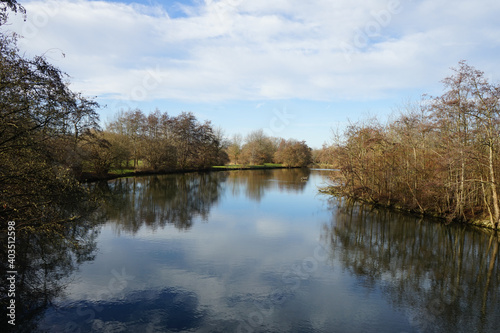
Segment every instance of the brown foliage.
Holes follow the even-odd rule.
[[[250,133],[246,138],[246,142],[243,146],[241,151],[240,158],[241,163],[245,164],[254,165],[260,165],[266,163],[272,163],[274,154],[277,148],[274,140],[264,134],[263,130],[258,130]]]
[[[282,139],[276,152],[274,156],[274,161],[277,163],[283,164],[283,166],[290,167],[304,167],[308,165],[312,162],[312,157],[311,148],[306,145],[305,141],[287,140]]]
[[[41,57],[27,58],[19,54],[16,44],[16,38],[0,34],[0,219],[0,227],[4,228],[8,220],[15,220],[19,229],[32,230],[42,228],[47,224],[54,225],[58,223],[76,219],[81,212],[77,212],[75,207],[86,202],[88,194],[76,181],[71,171],[74,165],[80,165],[79,142],[91,128],[96,128],[98,117],[94,109],[98,105],[70,91],[65,82],[65,75]]]
[[[498,154],[500,131],[500,110],[499,105],[500,87],[486,82],[483,73],[460,61],[460,66],[453,75],[443,81],[448,90],[444,95],[429,99],[419,105],[408,106],[397,120],[383,126],[374,121],[366,124],[351,124],[344,133],[345,139],[334,147],[336,160],[340,167],[340,172],[333,181],[339,186],[342,194],[369,202],[396,207],[407,210],[444,217],[450,220],[465,221],[483,219],[488,219],[486,224],[497,229],[500,215],[496,180],[500,167]]]
[[[210,122],[200,123],[192,113],[185,112],[176,117],[171,117],[157,110],[146,116],[140,109],[120,113],[115,120],[108,125],[107,131],[121,136],[129,145],[128,155],[134,160],[134,167],[139,168],[139,160],[145,161],[145,167],[156,171],[176,169],[193,169],[204,168],[214,165],[227,163],[227,156],[223,150],[223,144],[221,134],[214,130]]]

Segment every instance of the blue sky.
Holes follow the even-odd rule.
[[[308,0],[272,0],[112,1],[59,0],[55,1],[21,1],[29,13],[25,23],[20,16],[11,15],[11,25],[4,27],[24,35],[19,47],[28,55],[44,54],[54,64],[70,75],[72,89],[97,98],[100,103],[107,106],[100,111],[102,122],[110,121],[119,109],[140,108],[147,113],[157,108],[172,115],[191,110],[201,120],[211,120],[214,125],[223,128],[228,137],[262,128],[270,135],[305,140],[310,146],[319,148],[325,142],[330,142],[332,129],[342,129],[350,121],[376,116],[383,121],[408,100],[418,101],[423,93],[438,95],[442,93],[441,80],[452,73],[450,69],[464,59],[480,70],[493,82],[500,81],[500,2],[496,0]]]

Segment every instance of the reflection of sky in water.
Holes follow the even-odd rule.
[[[67,289],[67,297],[56,302],[59,307],[49,309],[41,326],[70,331],[78,326],[82,331],[109,332],[156,332],[179,331],[214,332],[240,331],[303,332],[414,332],[403,312],[393,308],[383,296],[382,290],[342,269],[337,259],[327,259],[321,247],[320,237],[323,225],[331,220],[332,214],[325,196],[317,195],[317,186],[323,185],[323,177],[314,170],[303,190],[276,185],[266,187],[259,200],[249,197],[243,182],[238,192],[228,188],[235,186],[230,181],[223,182],[220,200],[211,209],[207,220],[196,217],[192,227],[188,231],[176,229],[171,223],[153,230],[143,225],[136,233],[117,232],[118,225],[112,222],[104,226],[98,241],[99,251],[94,261],[83,264]]]

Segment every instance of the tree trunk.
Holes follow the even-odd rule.
[[[494,167],[494,163],[493,148],[491,143],[490,141],[489,150],[489,164],[490,180],[491,180],[490,184],[492,193],[493,209],[493,216],[494,224],[493,226],[496,230],[498,227],[499,219],[500,215],[500,211],[498,201],[498,197]]]

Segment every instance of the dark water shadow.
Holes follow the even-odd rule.
[[[332,257],[339,261],[343,268],[355,275],[366,288],[380,286],[386,298],[398,309],[406,309],[406,314],[412,326],[423,332],[497,332],[500,325],[500,282],[499,235],[495,232],[476,229],[465,226],[448,226],[381,209],[371,209],[360,205],[334,201],[334,214],[330,223],[324,226],[322,236],[330,251]]]

